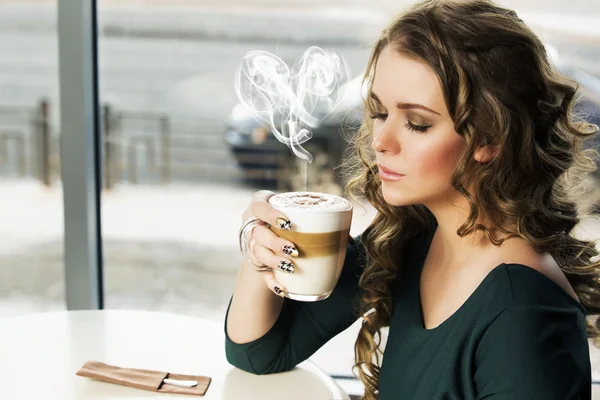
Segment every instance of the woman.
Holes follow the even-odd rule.
[[[591,374],[585,315],[598,312],[598,253],[593,243],[571,237],[571,230],[580,220],[573,197],[579,194],[581,178],[595,168],[592,151],[583,150],[583,140],[597,132],[598,127],[577,121],[572,111],[577,87],[558,74],[548,60],[544,46],[514,13],[484,0],[454,2],[433,0],[419,3],[392,22],[376,43],[364,78],[369,87],[364,122],[355,139],[354,174],[346,189],[367,199],[379,212],[367,230],[349,245],[343,273],[330,299],[314,303],[294,302],[276,295],[286,290],[270,273],[258,273],[254,265],[278,268],[281,261],[293,263],[294,245],[274,235],[266,226],[258,226],[250,232],[250,262],[242,266],[226,318],[227,354],[231,364],[259,375],[291,369],[360,317],[364,320],[355,346],[356,370],[365,387],[364,399],[512,399],[591,399]],[[287,219],[268,206],[269,192],[257,192],[242,220],[257,218],[271,225]],[[384,357],[381,362],[380,328],[390,326]]]

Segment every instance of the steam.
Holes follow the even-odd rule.
[[[297,61],[290,70],[287,64],[274,54],[257,50],[248,52],[243,58],[236,75],[234,85],[239,101],[260,120],[266,122],[277,139],[288,146],[294,155],[311,164],[313,157],[302,145],[313,137],[310,128],[314,128],[335,109],[345,96],[341,88],[350,79],[350,70],[345,60],[334,53],[312,46],[306,50],[302,58]]]

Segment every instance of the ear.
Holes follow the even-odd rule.
[[[496,145],[485,145],[487,146],[482,146],[477,149],[474,154],[474,159],[479,162],[484,162],[482,163],[488,162],[494,159],[498,155],[500,148]]]

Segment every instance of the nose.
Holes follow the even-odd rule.
[[[380,153],[384,153],[392,155],[400,152],[400,145],[399,140],[397,133],[392,124],[388,118],[382,125],[377,128],[374,127],[373,133],[373,137],[371,147],[374,151]]]

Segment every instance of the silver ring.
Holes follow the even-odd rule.
[[[260,263],[261,262],[254,254],[254,245],[256,242],[254,238],[252,237],[249,242],[247,247],[250,251],[246,256],[246,260],[256,267],[256,269],[260,272],[270,271],[273,269],[265,264]],[[258,261],[260,264],[255,263],[253,259],[253,258]]]
[[[256,242],[254,238],[252,237],[251,237],[249,242],[248,244],[248,248],[252,254],[254,254],[254,250],[253,246],[255,243]]]
[[[255,217],[250,217],[242,226],[240,229],[238,234],[239,238],[240,250],[242,250],[242,240],[243,236],[247,236],[247,231],[248,229],[252,229],[257,226],[260,225],[267,225],[265,226],[270,227],[271,226],[267,223]],[[252,225],[251,227],[249,226]]]
[[[241,252],[242,250],[242,239],[244,235],[244,232],[248,225],[249,224],[253,222],[258,220],[258,218],[252,217],[243,223],[238,233],[239,239],[239,244]]]
[[[254,251],[253,246],[255,243],[255,239],[252,237],[249,242],[247,247],[249,251],[246,258],[250,263],[258,268],[261,268],[265,266],[264,264],[258,264],[254,262],[253,258],[260,263],[260,260],[254,255]]]
[[[252,217],[244,224],[240,230],[239,238],[240,244],[240,249],[245,260],[252,265],[256,267],[260,270],[268,267],[264,264],[257,264],[250,258],[249,251],[248,235],[252,232],[255,227],[262,225],[270,225],[265,222],[257,218]]]

